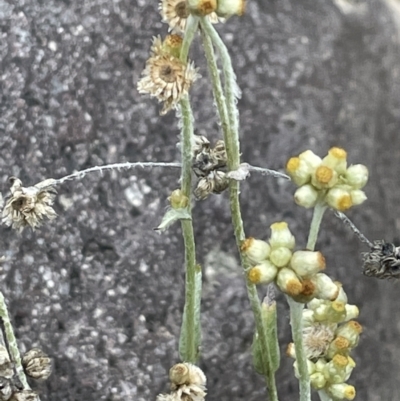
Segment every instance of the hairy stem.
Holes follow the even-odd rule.
[[[27,382],[25,374],[22,366],[21,359],[17,343],[12,326],[3,294],[0,291],[0,317],[2,320],[4,325],[6,341],[8,346],[9,353],[15,369],[24,389],[31,389]]]
[[[201,21],[203,44],[212,83],[214,97],[217,107],[219,117],[221,121],[228,161],[228,166],[231,171],[237,169],[240,161],[237,117],[238,113],[235,101],[233,95],[234,91],[233,87],[236,83],[229,55],[225,46],[212,26],[208,19],[202,17]],[[246,286],[248,295],[255,320],[256,328],[260,341],[263,366],[267,366],[268,374],[265,375],[269,394],[270,401],[277,401],[278,399],[274,372],[270,358],[270,340],[274,341],[277,339],[268,339],[267,332],[263,320],[260,300],[257,291],[256,286],[249,281],[246,276]],[[239,182],[230,179],[229,189],[230,193],[230,204],[232,219],[237,246],[239,250],[241,259],[241,263],[246,271],[249,267],[244,256],[241,252],[240,248],[245,236],[241,214],[239,198]],[[225,77],[225,84],[226,98],[224,94],[216,61],[214,52],[213,43],[218,47],[218,52],[225,52],[224,57],[221,57],[223,61],[223,69]]]
[[[300,401],[311,401],[311,397],[310,382],[307,363],[307,359],[303,343],[303,334],[302,313],[304,305],[296,302],[290,297],[286,296],[290,309],[290,321],[292,333],[292,337],[295,348],[297,365],[298,364],[299,377]]]
[[[185,303],[181,333],[180,344],[180,351],[182,359],[187,362],[195,363],[198,357],[198,351],[200,340],[200,316],[199,312],[201,293],[201,280],[198,279],[198,275],[201,275],[201,270],[196,268],[195,244],[192,220],[181,220],[181,224],[185,251],[185,267],[186,271],[185,288]],[[181,177],[181,189],[184,195],[191,199],[191,169],[193,128],[193,117],[189,97],[185,96],[180,102],[181,120],[181,156],[182,160]],[[187,23],[180,56],[181,61],[186,62],[190,46],[198,26],[198,18],[189,16]],[[191,206],[189,201],[188,212],[191,213]]]
[[[327,208],[326,204],[322,202],[318,202],[314,208],[314,210],[308,238],[307,245],[307,249],[311,251],[314,251],[317,239],[322,218]]]

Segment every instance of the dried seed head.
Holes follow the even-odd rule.
[[[379,241],[374,241],[373,246],[370,251],[362,254],[363,258],[363,271],[364,275],[381,279],[385,279],[400,278],[400,247],[396,247],[394,244],[386,242],[383,240],[377,240]]]
[[[212,171],[210,174],[211,179],[214,181],[213,193],[216,194],[220,194],[228,188],[229,184],[229,179],[227,178],[225,173],[221,171]]]
[[[210,152],[210,142],[205,136],[199,135],[194,135],[193,137],[192,152],[193,157],[195,157],[199,154],[203,152]]]
[[[22,364],[27,375],[31,377],[36,380],[45,380],[49,377],[52,372],[52,363],[50,358],[41,349],[37,348],[33,348],[23,355]]]
[[[139,93],[146,93],[165,103],[161,113],[163,115],[176,106],[180,99],[187,94],[192,84],[199,76],[196,69],[193,64],[189,62],[186,64],[182,63],[178,58],[166,53],[162,53],[158,55],[153,55],[147,60],[145,69],[142,74],[143,78],[139,81],[137,86]]]
[[[307,358],[312,359],[316,359],[321,357],[325,355],[335,335],[334,332],[334,325],[318,323],[316,323],[303,329],[303,342],[307,357]]]
[[[215,168],[221,168],[226,166],[227,162],[227,155],[225,146],[225,142],[222,140],[218,140],[215,145],[213,149],[211,151],[211,157],[215,164]]]
[[[37,393],[31,390],[23,390],[15,392],[9,400],[10,401],[38,401],[39,399]]]
[[[198,177],[205,177],[216,168],[216,163],[213,159],[211,155],[211,151],[209,150],[204,150],[201,152],[197,153],[192,162],[192,168],[195,173]]]
[[[10,177],[11,189],[11,195],[8,199],[2,213],[2,222],[6,225],[18,230],[22,231],[24,227],[29,226],[34,229],[42,224],[45,218],[52,219],[56,218],[56,213],[52,207],[56,194],[56,190],[54,186],[55,181],[52,179],[45,180],[31,187],[23,187],[20,179],[14,177]]]
[[[207,198],[212,192],[214,188],[214,182],[213,180],[208,178],[209,177],[203,177],[198,181],[197,186],[194,191],[194,195],[196,199],[203,200]]]
[[[10,359],[9,354],[7,350],[4,346],[0,345],[0,377],[8,378],[8,379],[12,378],[14,374],[12,361],[11,363]]]

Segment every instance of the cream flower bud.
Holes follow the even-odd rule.
[[[302,290],[303,286],[301,282],[297,276],[294,271],[288,268],[284,267],[285,268],[280,269],[278,273],[276,283],[280,290],[285,293],[289,295],[298,295]]]
[[[312,361],[308,360],[306,360],[307,364],[307,367],[309,375],[313,374],[315,371],[315,365]],[[298,364],[296,360],[293,364],[295,376],[298,380],[301,377],[298,368]]]
[[[329,385],[326,389],[329,395],[330,395],[335,399],[341,400],[345,399],[346,400],[350,400],[350,401],[354,399],[356,395],[356,392],[354,386],[349,385],[346,383],[338,383],[340,384],[335,384]]]
[[[324,376],[321,372],[317,372],[317,371],[310,375],[310,379],[311,385],[314,389],[319,390],[326,386],[326,380]]]
[[[342,325],[337,328],[335,333],[337,336],[341,336],[347,339],[349,342],[351,348],[355,347],[358,343],[360,334],[361,334],[362,330],[362,326],[356,321],[352,320]]]
[[[249,237],[242,242],[241,246],[241,250],[252,264],[257,264],[262,261],[266,260],[269,257],[271,249],[269,244],[262,240],[256,239],[252,237]]]
[[[311,178],[311,182],[313,186],[319,189],[323,189],[332,188],[338,181],[338,173],[333,169],[328,166],[321,165],[314,171]]]
[[[310,170],[314,170],[322,163],[322,159],[317,155],[310,150],[308,150],[303,152],[299,155],[299,159],[307,163],[307,165],[312,169]]]
[[[306,184],[301,186],[295,191],[294,195],[294,199],[297,205],[307,208],[310,208],[315,206],[317,202],[318,198],[318,191],[310,184]]]
[[[345,307],[346,311],[346,315],[345,320],[346,321],[352,320],[358,318],[359,314],[359,309],[356,305],[352,305],[346,304]]]
[[[339,289],[339,293],[335,300],[340,301],[346,304],[347,304],[348,300],[347,295],[344,290],[342,285],[339,281],[335,281],[334,284],[336,284]]]
[[[303,278],[309,277],[314,275],[325,268],[325,259],[320,251],[297,251],[294,252],[290,261],[290,265],[297,275]]]
[[[188,363],[180,363],[175,365],[170,369],[169,373],[169,377],[171,382],[173,386],[179,386],[184,384],[189,385],[193,385],[204,386],[206,383],[206,378],[203,372],[200,368],[195,365]]]
[[[311,175],[313,171],[311,167],[303,160],[298,157],[293,157],[288,160],[286,166],[286,170],[288,174],[296,185],[301,186],[307,184],[311,179]]]
[[[326,301],[321,299],[315,298],[314,299],[309,302],[308,301],[307,307],[308,309],[313,311],[315,310],[321,305],[326,303]]]
[[[346,354],[349,352],[350,348],[350,342],[345,338],[341,336],[336,336],[334,340],[330,343],[328,350],[327,355],[329,358],[333,358],[335,354]]]
[[[354,368],[355,368],[356,364],[354,360],[349,356],[348,355],[348,360],[349,362],[346,368],[346,370],[345,381],[349,379]]]
[[[257,265],[250,269],[248,276],[249,281],[254,284],[268,284],[272,282],[276,277],[278,270],[276,266],[267,260],[261,262]]]
[[[316,373],[317,372],[323,372],[325,367],[328,362],[323,358],[319,358],[315,364]]]
[[[181,189],[175,189],[168,198],[170,202],[171,207],[174,209],[186,208],[188,206],[189,202],[189,198],[182,193]]]
[[[286,222],[275,222],[270,227],[271,231],[271,235],[269,241],[272,248],[285,247],[291,249],[295,248],[295,237],[291,233]]]
[[[368,180],[368,171],[367,167],[361,164],[356,164],[358,165],[353,165],[348,168],[345,175],[347,182],[348,186],[349,185],[354,189],[362,189],[366,184]]]
[[[269,255],[270,260],[274,265],[278,267],[278,268],[283,267],[288,265],[290,261],[292,256],[292,252],[286,247],[280,247],[272,250],[270,256]]]
[[[318,298],[326,300],[335,300],[339,293],[339,287],[335,283],[330,277],[323,273],[319,273],[314,276],[311,279],[316,285],[318,289],[316,296]]]
[[[333,383],[343,383],[345,379],[346,375],[346,368],[349,362],[347,356],[336,354],[331,361],[328,362],[324,369],[324,375],[328,382]]]
[[[361,190],[351,190],[350,193],[352,203],[354,206],[362,204],[367,198],[366,194]]]
[[[328,155],[322,160],[322,164],[329,167],[333,169],[339,174],[345,174],[347,166],[347,153],[344,149],[336,147],[332,147],[328,152]]]
[[[225,17],[233,15],[238,15],[240,16],[244,14],[246,2],[245,0],[218,0],[217,3],[218,3],[217,7],[216,12],[218,16]]]
[[[342,188],[335,187],[329,190],[325,198],[325,202],[326,201],[330,207],[339,211],[344,211],[350,208],[353,204],[352,198],[350,192]]]

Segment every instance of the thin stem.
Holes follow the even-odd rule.
[[[203,18],[201,21],[201,25],[206,35],[208,35],[215,46],[221,57],[222,67],[224,78],[226,102],[226,105],[230,127],[229,135],[224,135],[224,138],[227,149],[231,147],[231,156],[228,160],[228,165],[230,170],[235,170],[239,167],[240,159],[239,132],[239,126],[238,111],[236,103],[236,98],[239,96],[240,92],[236,82],[236,78],[229,53],[224,43],[211,23],[209,19]]]
[[[334,212],[334,213],[336,217],[337,217],[346,225],[350,227],[350,228],[353,232],[358,238],[361,242],[367,244],[371,249],[374,246],[372,242],[368,240],[354,224],[344,213],[337,211]]]
[[[12,326],[3,294],[0,291],[0,317],[2,320],[4,325],[6,341],[8,345],[8,349],[10,353],[11,360],[13,363],[18,376],[25,390],[26,389],[31,389],[26,379],[22,365],[19,351],[17,343]]]
[[[319,201],[314,208],[314,210],[307,243],[307,249],[311,251],[314,251],[317,239],[322,218],[327,208],[326,204],[320,201]]]
[[[201,270],[196,271],[196,267],[195,244],[192,220],[181,220],[182,233],[184,241],[186,278],[185,283],[185,303],[181,333],[181,337],[180,344],[182,344],[181,355],[185,361],[195,363],[198,356],[198,350],[200,339],[200,315],[198,312],[200,307],[201,289],[201,280],[196,280],[196,276],[201,275]],[[194,134],[193,117],[189,97],[185,96],[180,102],[181,120],[181,157],[182,161],[181,176],[181,189],[184,195],[191,199],[191,177],[192,139]],[[191,44],[198,26],[198,18],[190,15],[187,21],[184,38],[181,50],[180,57],[181,61],[186,62]],[[191,213],[191,207],[189,202],[188,212]]]
[[[299,379],[300,395],[300,401],[311,401],[311,396],[310,383],[307,363],[307,359],[304,348],[303,343],[303,334],[302,313],[304,305],[296,302],[290,297],[286,296],[290,309],[290,325],[291,323],[292,336],[295,348],[296,356],[296,360],[298,365],[298,369],[300,377]]]
[[[225,46],[214,29],[206,18],[202,18],[200,21],[202,29],[202,35],[204,48],[212,83],[214,96],[222,126],[228,161],[228,166],[230,170],[238,169],[240,160],[238,134],[237,112],[236,103],[232,99],[228,99],[228,95],[233,96],[232,82],[234,82],[234,75],[230,58]],[[256,286],[246,278],[246,287],[251,306],[254,316],[256,328],[260,341],[262,362],[264,366],[271,367],[271,362],[269,357],[270,353],[267,333],[263,321],[260,300],[257,291]],[[230,180],[229,188],[230,192],[230,204],[232,219],[237,246],[240,252],[241,264],[246,271],[249,267],[244,256],[240,250],[241,244],[245,237],[239,202],[239,183],[234,180]],[[227,95],[225,99],[213,48],[211,41],[215,43],[218,42],[220,51],[221,43],[225,50],[224,61],[225,86]],[[277,401],[278,399],[274,373],[271,368],[265,377],[266,379],[270,401]],[[227,111],[233,104],[234,112]],[[229,74],[233,79],[227,79],[225,74]],[[236,117],[229,118],[229,113]]]
[[[180,168],[182,163],[157,162],[124,162],[122,163],[117,163],[100,166],[96,166],[85,169],[71,174],[63,177],[59,179],[55,179],[52,183],[54,185],[58,185],[70,180],[78,179],[82,179],[87,173],[98,172],[102,173],[104,171],[118,169],[116,170],[125,169],[129,169],[139,167],[145,168],[148,167],[164,167]]]

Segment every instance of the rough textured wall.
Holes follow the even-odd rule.
[[[56,202],[57,220],[34,232],[26,229],[21,236],[2,225],[0,248],[7,258],[0,271],[1,288],[8,302],[22,350],[39,344],[55,358],[55,375],[40,387],[43,400],[62,401],[123,400],[150,401],[167,387],[166,372],[177,359],[177,341],[183,303],[182,241],[178,224],[161,236],[153,231],[165,209],[169,192],[177,187],[178,171],[153,169],[88,175],[82,181],[63,184]],[[350,162],[368,165],[372,176],[366,190],[370,201],[348,213],[369,239],[400,240],[399,202],[400,96],[399,40],[400,2],[396,0],[248,0],[247,14],[218,27],[230,50],[243,94],[240,104],[243,159],[257,165],[281,170],[288,157],[309,148],[322,155],[334,144],[348,149]],[[152,37],[168,30],[160,21],[155,0],[0,0],[0,143],[1,191],[7,193],[9,175],[17,175],[27,186],[49,177],[60,177],[75,170],[116,161],[175,161],[180,158],[176,144],[179,132],[173,112],[160,119],[158,103],[138,94],[135,86],[144,67]],[[253,333],[253,321],[235,248],[226,194],[196,204],[194,212],[198,257],[205,270],[203,305],[203,368],[209,379],[209,400],[265,400],[264,381],[253,372],[249,351]],[[398,373],[400,369],[398,285],[361,276],[359,252],[366,250],[343,225],[327,213],[318,247],[327,257],[329,274],[344,283],[350,301],[361,308],[360,322],[366,327],[355,356],[358,365],[352,376],[360,401],[400,400]],[[243,214],[247,234],[267,238],[270,223],[284,219],[289,222],[300,246],[304,246],[311,214],[292,204],[292,184],[254,175],[242,187]],[[201,80],[192,92],[197,128],[215,141],[220,135],[204,67]],[[278,375],[281,400],[296,399],[297,385],[291,370],[292,361],[284,358]],[[289,339],[288,312],[283,298],[279,297],[282,352]],[[201,67],[205,65],[198,45],[191,55]]]

